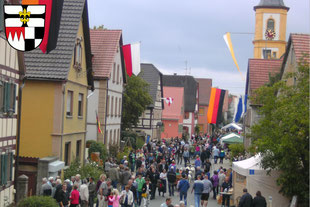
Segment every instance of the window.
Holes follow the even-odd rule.
[[[115,116],[119,115],[117,113],[118,107],[117,106],[118,102],[118,98],[116,96],[115,99]]]
[[[115,145],[116,141],[116,128],[114,131],[114,136],[113,145]]]
[[[267,29],[270,30],[274,31],[274,20],[272,19],[268,19],[267,24]]]
[[[80,70],[82,65],[82,46],[81,41],[82,43],[82,38],[77,38],[77,39],[74,50],[74,66],[75,68]]]
[[[204,115],[204,108],[203,107],[199,107],[199,115]]]
[[[81,140],[78,140],[76,144],[76,158],[79,159],[80,159],[81,153],[80,155],[81,151]]]
[[[83,94],[79,93],[78,102],[78,116],[81,117],[83,116]]]
[[[120,135],[120,129],[118,129],[117,134],[117,145],[119,145]]]
[[[0,81],[0,112],[3,113],[9,113],[7,112],[13,113],[15,112],[16,98],[16,85],[13,83],[4,82]]]
[[[110,130],[110,132],[109,143],[107,144],[111,145],[112,141],[112,130]]]
[[[116,63],[114,63],[113,66],[113,83],[115,83],[115,79],[116,69]]]
[[[119,79],[120,81],[119,76],[119,71],[120,67],[118,63],[117,68],[117,84],[119,84]]]
[[[67,142],[66,144],[65,142],[65,151],[64,155],[65,157],[64,156],[65,166],[71,165],[70,164],[70,156],[71,146],[71,142]]]
[[[121,113],[122,105],[122,99],[120,97],[119,102],[119,117],[121,117]]]
[[[4,31],[4,21],[2,21],[4,18],[3,5],[4,1],[0,1],[0,20],[1,18],[0,25],[0,32],[3,31]]]
[[[277,56],[277,52],[274,52],[272,53],[273,55],[274,60]]]
[[[1,154],[0,157],[0,185],[5,185],[10,181],[12,181],[13,173],[13,156],[14,158],[13,152],[7,152],[9,153]]]
[[[184,119],[189,119],[189,112],[185,112],[184,115]]]
[[[73,104],[72,106],[73,102],[73,91],[68,91],[67,98],[67,104],[66,115],[68,116],[72,116],[73,112]]]
[[[107,106],[107,111],[106,112],[108,117],[110,114],[109,112],[111,111],[109,111],[110,107],[110,97],[108,94],[107,100],[107,104],[106,102]]]
[[[267,49],[263,49],[263,58],[266,59],[270,59],[271,57],[271,50],[269,49],[265,50]]]
[[[112,97],[111,102],[111,116],[115,115],[113,114],[114,110],[113,112],[114,101],[114,97]]]

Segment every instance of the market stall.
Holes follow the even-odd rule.
[[[233,172],[233,178],[234,194],[233,198],[235,203],[239,200],[243,193],[242,192],[243,188],[247,188],[249,193],[254,197],[257,191],[261,191],[262,195],[266,198],[268,206],[276,207],[289,206],[290,203],[288,199],[279,193],[280,187],[276,185],[276,180],[279,176],[279,172],[275,171],[271,171],[270,175],[267,175],[267,171],[263,169],[260,165],[261,159],[261,155],[257,155],[242,161],[233,162],[232,166]]]

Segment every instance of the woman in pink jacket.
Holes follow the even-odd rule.
[[[112,191],[114,196],[113,196],[112,200],[110,197],[109,200],[111,202],[113,202],[113,207],[119,207],[119,202],[120,198],[119,193],[117,189],[115,189]]]
[[[70,201],[70,207],[77,207],[79,204],[79,191],[77,190],[78,188],[78,186],[76,185],[73,186],[73,191],[71,192]]]

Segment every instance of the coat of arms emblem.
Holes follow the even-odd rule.
[[[14,48],[20,51],[30,51],[40,46],[44,36],[45,16],[45,5],[4,5],[4,13],[5,31],[7,40],[10,45]]]

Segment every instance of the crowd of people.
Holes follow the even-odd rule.
[[[118,163],[112,158],[108,158],[104,164],[104,171],[96,183],[94,178],[82,179],[80,175],[73,176],[62,183],[61,178],[44,178],[41,190],[41,195],[50,196],[56,199],[60,207],[73,207],[77,206],[86,207],[136,207],[140,206],[147,207],[150,205],[150,201],[156,199],[156,195],[164,197],[169,196],[160,207],[183,207],[187,206],[187,202],[188,192],[194,193],[195,207],[207,207],[209,198],[217,199],[218,195],[222,193],[222,206],[230,206],[230,198],[227,193],[232,186],[232,170],[221,167],[217,169],[212,165],[219,163],[222,164],[227,154],[227,150],[216,144],[209,138],[193,137],[188,142],[178,138],[166,140],[149,142],[140,149],[131,152]],[[240,201],[239,207],[264,207],[260,198],[258,206],[255,204],[256,200],[251,200],[251,204],[248,206],[249,194],[246,192]],[[179,203],[173,205],[171,197],[176,195],[177,191],[179,195]],[[263,198],[259,191],[256,197]]]

